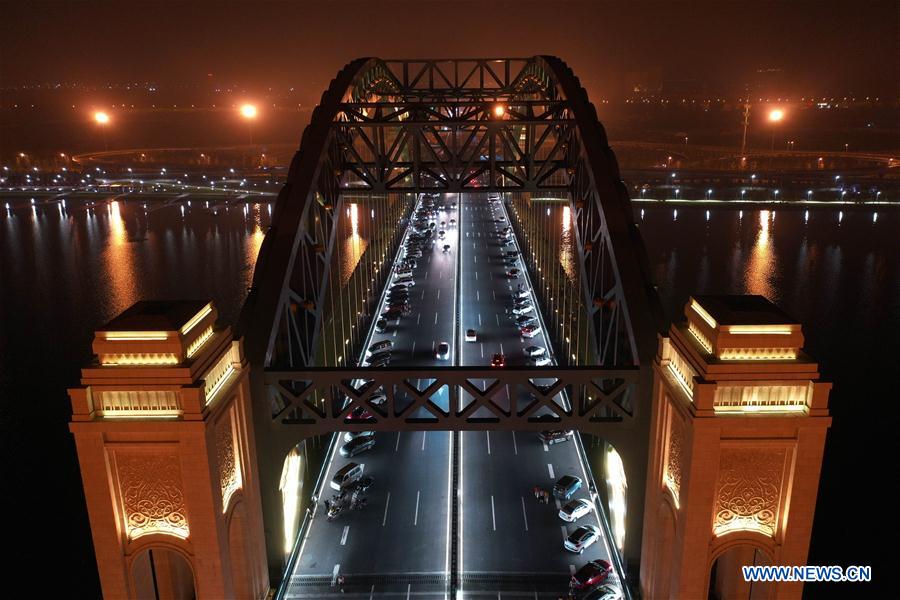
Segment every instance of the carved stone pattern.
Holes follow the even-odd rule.
[[[232,429],[232,417],[230,413],[220,423],[216,433],[216,451],[223,505],[223,510],[227,507],[230,497],[241,485],[241,479],[236,459]]]
[[[665,473],[666,482],[675,496],[676,503],[680,502],[680,490],[682,478],[682,461],[684,442],[684,430],[681,420],[678,416],[673,414],[670,418],[669,445],[668,446]]]
[[[116,465],[127,535],[132,539],[147,533],[164,533],[184,538],[188,537],[189,527],[184,499],[181,469],[179,458],[173,454],[161,455],[142,453],[116,453]]]
[[[744,448],[726,448],[721,451],[719,474],[716,493],[716,509],[714,525],[714,533],[719,534],[732,530],[754,530],[770,536],[774,536],[780,500],[786,449]]]

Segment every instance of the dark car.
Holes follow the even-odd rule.
[[[347,458],[352,457],[374,447],[375,443],[375,435],[366,435],[357,437],[344,444],[340,449],[340,453],[342,457]]]
[[[379,333],[383,333],[387,328],[388,324],[386,319],[381,318],[376,321],[375,327],[375,331]]]
[[[377,352],[371,355],[367,360],[370,365],[375,362],[387,359],[389,360],[391,356],[391,351],[380,351],[382,352]]]
[[[554,485],[553,492],[555,496],[562,499],[569,500],[582,486],[582,480],[577,477],[569,475],[565,475],[558,480]]]
[[[375,418],[372,414],[363,407],[356,407],[350,414],[347,419],[351,421],[364,421],[369,420]]]
[[[385,350],[390,350],[393,346],[393,342],[390,340],[385,340],[371,344],[368,350],[369,353],[374,353]]]
[[[574,437],[574,432],[571,430],[545,430],[540,432],[539,437],[545,443],[549,445],[565,442]]]
[[[611,563],[601,559],[588,562],[572,575],[571,584],[572,589],[581,590],[594,587],[598,585],[607,579],[612,571]]]
[[[526,327],[535,324],[536,320],[534,317],[526,315],[521,315],[515,318],[515,322],[518,327]]]
[[[491,366],[494,367],[505,367],[505,355],[501,353],[496,353],[492,355]]]

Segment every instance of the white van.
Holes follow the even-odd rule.
[[[355,482],[361,478],[363,473],[363,465],[351,462],[336,472],[330,483],[331,488],[339,491],[343,488]]]

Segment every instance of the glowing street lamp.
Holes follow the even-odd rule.
[[[706,193],[706,199],[709,200],[713,190],[712,189],[708,189]]]
[[[252,123],[257,118],[258,112],[256,105],[247,103],[240,106],[240,115],[247,121],[248,125],[249,142],[251,146],[253,145],[252,136]]]
[[[810,201],[812,196],[813,192],[812,190],[808,190],[807,193],[807,201]]]
[[[775,131],[775,125],[783,120],[785,116],[785,111],[780,108],[773,108],[768,114],[768,118],[769,122],[773,124],[772,131],[772,141],[771,150],[774,151]]]
[[[105,151],[108,150],[108,145],[107,141],[106,130],[111,121],[109,114],[103,111],[96,111],[93,116],[94,120],[100,127],[103,135],[104,147]]]

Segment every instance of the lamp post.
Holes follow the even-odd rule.
[[[252,122],[256,119],[258,112],[256,106],[248,103],[249,104],[243,104],[240,108],[240,115],[247,121],[248,125],[249,142],[251,146],[253,145],[252,134]]]
[[[108,152],[108,146],[106,132],[107,127],[111,121],[110,117],[107,112],[101,111],[96,111],[94,114],[94,119],[96,123],[100,126],[102,133],[104,144],[104,150]]]
[[[774,151],[775,133],[775,126],[778,122],[782,121],[785,115],[785,111],[780,108],[775,108],[770,111],[768,115],[768,119],[771,124],[772,122],[772,135],[771,150]]]

